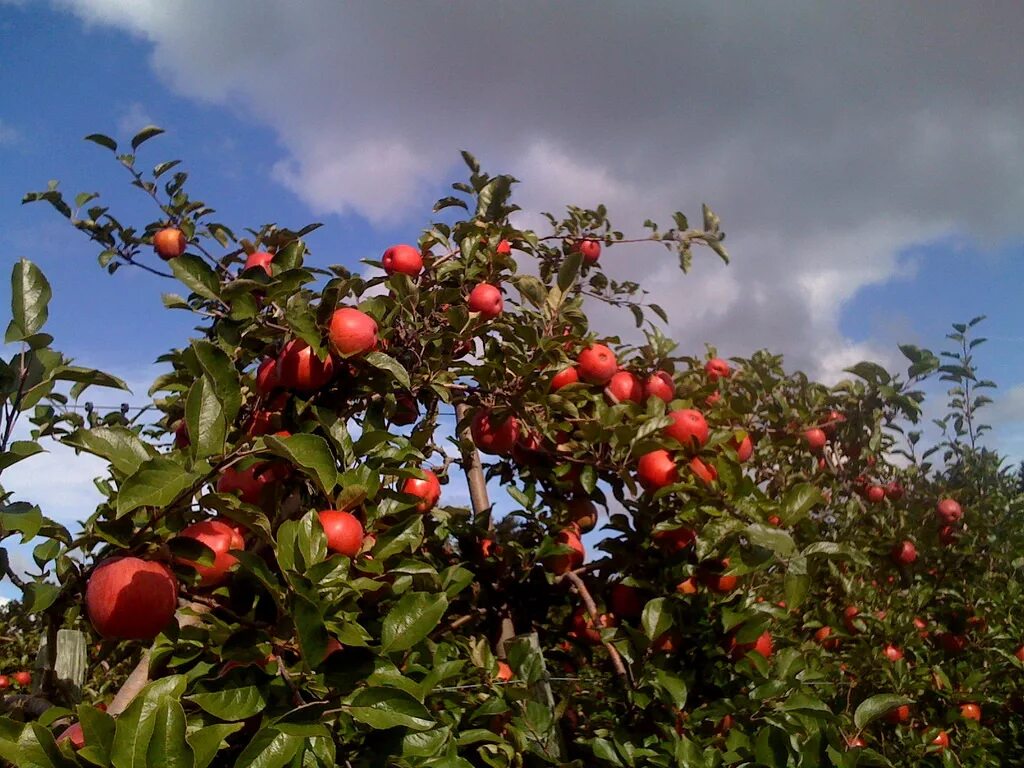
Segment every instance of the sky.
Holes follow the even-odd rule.
[[[162,282],[135,269],[105,275],[90,244],[45,205],[21,206],[22,195],[58,178],[65,192],[97,191],[126,218],[145,223],[154,213],[105,151],[81,140],[95,131],[126,140],[149,122],[169,131],[141,152],[147,163],[180,157],[191,174],[191,187],[235,230],[273,221],[295,228],[314,220],[327,225],[311,237],[312,263],[355,265],[396,242],[412,242],[430,218],[430,206],[461,173],[459,149],[471,149],[489,171],[515,174],[523,224],[541,225],[538,212],[605,202],[617,227],[636,236],[647,217],[664,224],[677,209],[697,219],[703,201],[721,215],[733,263],[699,252],[687,277],[663,249],[622,246],[606,250],[601,262],[612,277],[641,279],[670,314],[670,333],[686,352],[700,354],[708,342],[728,357],[767,347],[827,383],[861,358],[899,366],[898,342],[941,348],[951,323],[988,315],[976,362],[1000,387],[988,416],[996,428],[987,442],[1013,458],[1024,459],[1024,259],[1024,88],[1024,5],[1005,1],[975,6],[914,2],[858,4],[780,3],[430,0],[364,3],[269,0],[0,0],[0,253],[38,262],[54,286],[50,326],[58,348],[80,361],[125,377],[139,402],[158,369],[150,361],[189,334],[188,316],[161,309]],[[57,448],[4,473],[4,485],[63,521],[83,519],[97,502],[90,480],[103,469],[99,462]],[[597,308],[595,325],[606,334],[630,333],[631,317]],[[127,396],[94,395],[115,405]]]

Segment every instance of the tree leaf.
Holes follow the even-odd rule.
[[[39,332],[47,320],[48,314],[48,303],[52,295],[50,285],[40,269],[30,261],[22,258],[13,266],[11,277],[11,305],[12,319],[6,331],[5,342],[10,343],[21,341]]]
[[[301,648],[303,660],[311,667],[316,667],[323,661],[329,639],[327,631],[324,625],[324,617],[320,609],[312,602],[300,594],[292,593],[292,615]]]
[[[854,714],[854,723],[856,728],[863,729],[872,722],[896,707],[913,703],[913,700],[903,696],[892,694],[879,694],[870,697],[862,702],[857,708]]]
[[[156,720],[147,753],[147,765],[163,768],[194,768],[194,755],[191,747],[186,740],[186,719],[184,710],[179,701],[165,698],[157,712]]]
[[[116,152],[118,146],[115,140],[105,135],[96,133],[85,136],[84,140],[92,142]]]
[[[674,622],[665,598],[656,598],[647,602],[643,610],[641,621],[645,634],[649,640],[654,641],[671,628]]]
[[[174,675],[148,683],[116,721],[116,728],[111,750],[111,762],[114,768],[146,768],[149,764],[147,758],[147,750],[157,724],[160,709],[169,701],[180,699],[187,686],[187,679],[181,675]]]
[[[289,460],[318,482],[324,492],[329,494],[337,484],[337,464],[329,445],[325,439],[316,435],[306,434],[298,434],[287,437],[265,436],[266,445],[274,454]]]
[[[152,138],[165,132],[164,130],[154,125],[147,125],[136,134],[131,141],[132,150],[137,150],[144,142]]]
[[[562,294],[567,293],[569,289],[573,284],[578,276],[583,260],[582,253],[577,250],[566,255],[558,273],[556,283]]]
[[[1,471],[25,459],[45,451],[38,443],[31,441],[13,441],[9,446],[7,452],[0,454],[0,471]]]
[[[405,727],[415,730],[428,730],[435,724],[427,709],[407,692],[395,688],[373,687],[360,690],[346,709],[353,718],[375,729],[386,729],[396,727]]]
[[[815,506],[823,502],[824,498],[817,487],[809,483],[801,483],[789,489],[782,500],[783,513],[782,518],[787,525],[791,525],[802,519]]]
[[[274,728],[264,728],[257,733],[239,756],[234,765],[238,768],[282,768],[290,763],[304,743],[303,737],[282,732]]]
[[[202,297],[213,300],[219,300],[220,283],[215,273],[202,259],[194,255],[185,253],[167,262],[174,275],[193,292]]]
[[[207,376],[203,375],[195,380],[188,393],[185,410],[190,447],[197,459],[206,458],[224,453],[229,421],[224,406],[216,391],[215,383]]]
[[[266,707],[266,702],[263,692],[259,687],[251,685],[229,688],[221,691],[196,693],[185,697],[209,714],[219,719],[231,722],[241,721],[260,713]]]
[[[405,650],[413,646],[428,635],[437,625],[447,609],[448,601],[444,595],[421,592],[411,592],[406,594],[392,607],[383,623],[381,646],[384,653]]]
[[[744,534],[752,544],[771,550],[781,557],[787,557],[796,551],[795,543],[788,532],[771,526],[756,523],[748,526],[745,530]]]
[[[195,768],[208,768],[219,750],[222,743],[227,737],[236,732],[242,727],[242,723],[227,723],[207,726],[190,733],[186,738],[194,753]]]
[[[116,471],[127,477],[137,471],[140,465],[156,455],[156,451],[145,443],[134,431],[121,426],[100,426],[89,429],[80,429],[61,440],[66,444],[108,460]]]
[[[397,382],[407,390],[411,386],[408,371],[395,359],[386,354],[374,351],[365,355],[364,359],[370,364],[377,368],[391,373]]]
[[[120,487],[117,500],[117,517],[119,518],[143,506],[164,507],[199,480],[200,476],[187,471],[177,462],[164,456],[158,456],[144,462]]]

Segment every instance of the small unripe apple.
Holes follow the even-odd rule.
[[[346,358],[365,354],[375,349],[378,344],[378,327],[376,321],[369,315],[357,309],[350,307],[344,307],[334,311],[329,321],[328,334],[331,346],[339,355]]]
[[[827,441],[827,436],[823,430],[815,428],[804,431],[804,439],[806,444],[811,451],[816,453],[823,449]]]
[[[478,312],[483,319],[489,320],[499,316],[503,310],[503,298],[499,287],[486,283],[480,283],[473,288],[469,295],[468,302],[468,307],[471,312]]]
[[[384,251],[382,258],[382,266],[388,275],[399,273],[414,277],[419,275],[423,267],[423,258],[418,248],[406,244],[398,244],[390,247]]]
[[[667,403],[671,401],[674,397],[675,391],[675,386],[671,375],[663,371],[658,371],[651,374],[644,383],[644,398],[657,397]]]
[[[592,344],[580,352],[577,361],[577,372],[580,378],[587,383],[605,385],[609,382],[618,370],[618,364],[614,353],[607,346],[600,344]]]
[[[693,449],[698,449],[706,444],[709,438],[709,427],[703,415],[695,409],[682,409],[667,413],[673,423],[665,428],[664,432],[667,436],[676,440],[685,447]]]
[[[169,261],[184,254],[187,246],[187,241],[182,231],[174,227],[168,227],[156,232],[153,237],[153,243],[154,249],[158,256],[165,261]]]
[[[330,551],[353,558],[358,554],[362,547],[364,538],[364,533],[362,525],[356,517],[347,511],[331,510],[323,510],[318,513],[319,521],[324,530],[327,540],[327,546]]]
[[[273,254],[265,251],[259,251],[248,255],[243,268],[243,271],[256,268],[262,269],[268,276],[272,276],[272,268]]]
[[[597,518],[597,508],[593,501],[585,497],[577,497],[569,500],[567,504],[567,509],[570,522],[575,523],[582,533],[588,533],[596,526]]]
[[[179,536],[194,539],[210,548],[214,553],[215,559],[213,565],[203,565],[196,562],[179,558],[178,562],[191,566],[199,573],[201,586],[217,586],[225,581],[229,571],[237,562],[237,558],[229,553],[229,550],[244,550],[244,540],[238,531],[221,520],[204,520],[188,526],[180,532]]]
[[[416,504],[416,510],[422,513],[426,513],[438,503],[441,493],[441,486],[435,473],[430,470],[422,470],[425,479],[413,478],[406,479],[401,488],[402,493],[417,497],[422,500]]]
[[[89,578],[85,598],[86,610],[90,621],[97,633],[106,638],[152,640],[172,621],[177,605],[178,582],[164,564],[131,557],[121,557],[108,560],[98,565]]]
[[[321,361],[311,346],[301,339],[293,339],[284,346],[277,360],[275,368],[279,385],[286,388],[302,391],[311,391],[320,389],[333,378],[335,369],[334,362],[330,355]]]
[[[963,512],[959,503],[952,499],[946,498],[939,501],[936,506],[936,515],[941,525],[951,526],[955,524],[961,519]]]
[[[646,491],[654,491],[658,489],[675,483],[679,481],[678,469],[674,460],[669,452],[663,449],[656,449],[640,457],[637,466],[637,477],[640,484]]]
[[[721,379],[728,378],[731,374],[731,369],[727,361],[716,357],[708,361],[705,366],[705,370],[711,382],[715,382]]]
[[[550,385],[550,391],[555,392],[571,384],[578,382],[579,378],[577,370],[574,366],[570,366],[558,372],[552,379]]]
[[[574,570],[582,566],[585,556],[585,549],[576,531],[572,529],[563,529],[556,534],[555,539],[556,543],[563,546],[569,547],[570,551],[566,553],[550,555],[544,561],[545,567],[556,575],[561,575],[569,571]]]
[[[909,565],[916,561],[918,554],[914,543],[908,540],[905,540],[896,544],[893,548],[891,554],[893,560],[899,565]]]
[[[632,401],[639,404],[643,401],[643,388],[640,381],[633,373],[626,371],[618,371],[611,378],[604,391],[614,403],[621,403],[627,401]]]
[[[472,439],[477,448],[483,453],[494,455],[509,455],[519,435],[519,422],[514,416],[508,416],[504,421],[500,421],[488,409],[480,409],[475,414],[470,427]]]

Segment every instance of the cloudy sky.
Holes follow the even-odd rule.
[[[520,177],[519,200],[528,213],[605,202],[619,228],[636,234],[647,216],[664,223],[677,208],[696,216],[705,200],[721,215],[734,261],[728,269],[706,253],[686,278],[661,249],[609,249],[601,261],[614,277],[641,277],[671,314],[672,333],[687,351],[700,352],[707,341],[729,356],[765,347],[785,353],[790,364],[830,381],[859,358],[898,364],[897,341],[939,348],[950,323],[988,314],[978,362],[1001,386],[992,443],[1015,457],[1024,457],[1024,261],[1024,86],[1024,6],[1013,2],[828,4],[818,3],[439,1],[353,3],[271,0],[18,0],[0,0],[0,246],[11,259],[27,255],[47,269],[57,295],[52,325],[59,346],[82,361],[118,372],[142,387],[160,350],[180,342],[189,325],[160,311],[160,286],[143,274],[103,275],[88,244],[41,206],[20,207],[21,194],[57,177],[68,191],[94,190],[142,222],[152,213],[129,191],[105,152],[80,140],[95,130],[124,138],[151,121],[170,131],[146,150],[151,161],[183,157],[200,191],[236,229],[273,220],[296,226],[316,219],[328,224],[312,241],[316,262],[351,264],[416,236],[436,199],[459,173],[458,149],[471,149],[492,169]],[[71,520],[92,508],[88,463],[61,473],[56,486],[40,479],[68,463],[56,455],[5,478],[5,484]],[[628,329],[630,319],[601,313],[602,327],[610,334]]]

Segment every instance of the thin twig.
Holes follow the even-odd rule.
[[[590,615],[595,629],[600,627],[600,617],[597,607],[584,582],[576,573],[569,571],[563,575],[572,583],[583,602],[585,607]],[[625,666],[619,653],[610,642],[606,641],[602,638],[602,643],[610,655],[615,671],[622,679],[627,688],[631,687],[631,677]]]

